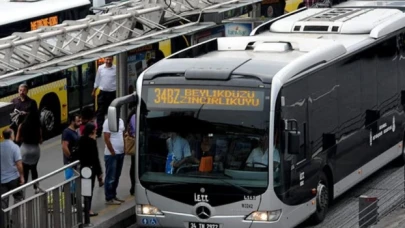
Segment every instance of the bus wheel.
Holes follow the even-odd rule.
[[[320,176],[320,177],[317,188],[316,205],[317,205],[315,213],[312,215],[311,220],[312,220],[314,224],[318,224],[322,222],[325,219],[326,215],[329,205],[330,200],[329,197],[329,185],[328,180],[325,174],[322,172]]]
[[[41,121],[43,128],[44,138],[47,138],[52,137],[56,129],[57,123],[56,117],[54,112],[46,107],[41,110]]]

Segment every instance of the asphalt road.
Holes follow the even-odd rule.
[[[379,204],[378,213],[383,214],[387,214],[386,212],[401,200],[404,194],[404,168],[392,162],[378,171],[374,174],[359,184],[354,187],[336,200],[331,207],[324,222],[316,226],[313,226],[306,224],[299,225],[298,228],[327,228],[331,227],[336,228],[342,227],[347,228],[358,227],[359,200],[359,196],[363,195],[372,197],[376,197],[379,199],[378,206]],[[405,223],[401,225],[398,221],[398,226],[394,225],[395,221],[400,220],[398,217],[399,213],[395,211],[397,213],[391,213],[381,219],[373,228],[388,228],[405,227]],[[404,215],[402,219],[405,219]]]

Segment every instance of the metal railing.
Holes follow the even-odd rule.
[[[376,224],[384,217],[399,207],[405,207],[405,179],[392,185],[381,188],[376,189],[370,196],[360,196],[358,199],[358,210],[355,212],[353,209],[351,217],[347,217],[346,218],[347,214],[343,214],[334,218],[335,221],[340,221],[338,228],[367,228],[371,227]],[[404,172],[402,167],[396,174],[399,172]],[[331,223],[338,224],[333,222]]]
[[[14,194],[22,191],[24,193],[27,188],[58,174],[70,168],[73,169],[74,175],[70,178],[45,190],[40,188],[40,192],[32,196],[28,197],[23,200],[5,208],[0,211],[3,221],[0,222],[0,228],[64,228],[81,227],[83,224],[83,215],[81,195],[81,182],[80,175],[76,168],[79,164],[78,160],[37,179],[27,183],[0,196],[2,200]]]

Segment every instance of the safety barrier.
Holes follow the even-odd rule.
[[[405,207],[405,179],[394,184],[393,181],[397,175],[401,175],[405,171],[402,167],[401,169],[397,171],[391,175],[392,180],[383,180],[387,183],[384,187],[376,189],[368,196],[362,195],[358,197],[358,207],[352,208],[350,212],[343,213],[333,219],[338,222],[331,222],[331,224],[339,224],[338,228],[367,228],[371,227],[379,222],[379,220],[385,216],[399,207]],[[346,216],[351,213],[350,217]]]
[[[25,184],[13,190],[1,195],[1,199],[10,198],[12,195],[21,191],[25,194],[25,190],[29,187],[39,183],[68,169],[73,169],[74,175],[70,178],[56,185],[45,190],[40,188],[40,192],[23,200],[1,210],[0,228],[64,228],[81,227],[83,224],[83,209],[81,193],[81,180],[80,175],[77,169],[79,161],[76,161],[35,180]]]

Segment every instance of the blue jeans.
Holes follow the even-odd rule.
[[[116,198],[117,193],[117,189],[123,166],[124,158],[125,154],[117,154],[114,156],[110,155],[106,155],[104,156],[105,164],[105,186],[104,184],[105,190],[105,197],[106,201],[109,201],[115,198]]]
[[[69,168],[65,169],[65,178],[66,180],[71,178],[75,175],[74,174],[73,168]],[[75,181],[74,181],[70,183],[70,189],[72,195],[75,191]]]

